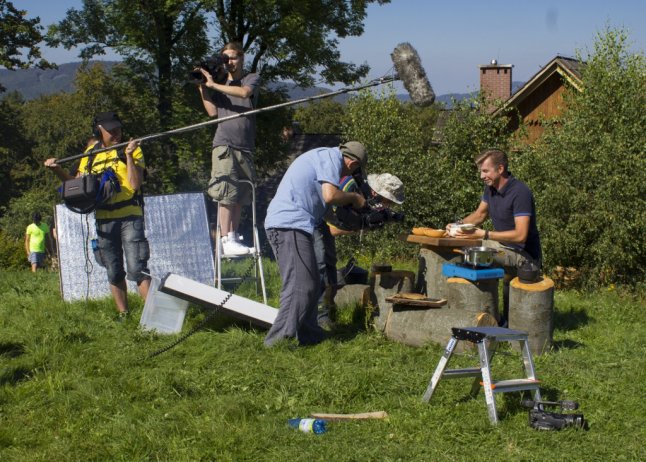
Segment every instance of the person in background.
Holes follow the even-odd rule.
[[[508,319],[509,301],[509,286],[511,281],[517,274],[518,267],[526,262],[534,265],[540,269],[542,265],[541,243],[536,221],[536,209],[532,192],[526,184],[515,178],[508,169],[508,155],[499,149],[488,149],[477,156],[476,161],[482,179],[485,184],[479,207],[460,221],[479,226],[489,217],[492,219],[493,231],[477,228],[470,231],[456,231],[455,238],[482,238],[482,246],[503,250],[494,260],[505,269],[505,277],[503,281],[503,300],[504,310],[500,325],[505,325]]]
[[[282,281],[279,312],[265,339],[265,345],[269,347],[284,339],[294,338],[302,345],[317,344],[326,337],[317,322],[317,302],[320,296],[321,280],[315,254],[313,233],[315,228],[323,219],[329,206],[336,205],[350,205],[356,209],[364,208],[366,201],[362,194],[345,192],[339,190],[339,181],[342,177],[364,169],[367,162],[367,154],[363,145],[355,141],[350,141],[336,148],[317,148],[302,154],[294,160],[284,175],[268,208],[265,225],[268,240],[276,257]]]
[[[322,294],[319,300],[318,309],[318,324],[325,330],[332,330],[335,325],[335,317],[336,307],[334,300],[337,288],[337,263],[335,238],[338,236],[356,234],[357,230],[342,221],[336,213],[338,207],[333,207],[326,217],[325,221],[315,228],[314,238],[316,257],[322,282]],[[398,177],[389,173],[381,174],[368,174],[367,183],[371,200],[377,203],[381,206],[390,208],[394,205],[401,205],[404,200],[404,185]],[[361,187],[353,175],[348,175],[340,179],[340,189],[345,192],[352,192],[361,193]]]
[[[52,254],[52,245],[50,237],[50,231],[49,226],[45,223],[41,222],[41,215],[38,211],[32,214],[32,223],[27,226],[25,236],[25,248],[28,259],[31,265],[31,271],[35,273],[39,267],[43,267],[45,259],[47,253]]]
[[[113,190],[114,194],[105,202],[98,205],[95,212],[95,217],[98,240],[98,252],[94,252],[98,263],[106,268],[111,292],[119,315],[118,319],[124,319],[128,314],[127,287],[126,278],[137,283],[139,293],[145,300],[149,290],[151,277],[148,262],[150,255],[149,244],[144,231],[143,196],[141,189],[144,178],[145,163],[143,153],[137,140],[131,140],[125,148],[111,150],[82,157],[76,176],[80,176],[87,173],[102,174],[111,168],[119,184],[120,191]],[[97,143],[88,146],[86,152],[103,147],[109,147],[121,142],[123,137],[121,120],[115,112],[101,112],[95,118],[93,124],[94,135],[98,139]],[[51,170],[63,181],[74,178],[58,165],[55,158],[45,160],[45,166]],[[126,262],[126,269],[124,269],[124,254]]]
[[[242,207],[251,204],[252,195],[250,185],[238,180],[248,180],[254,182],[256,175],[253,156],[255,149],[256,126],[255,115],[232,119],[218,124],[213,140],[211,180],[208,189],[209,196],[219,203],[219,224],[222,237],[221,242],[223,255],[235,256],[248,254],[253,250],[241,244],[238,232]],[[233,42],[224,45],[220,55],[227,60],[225,65],[226,75],[223,81],[216,82],[208,70],[200,69],[205,81],[197,85],[204,108],[210,117],[222,118],[250,111],[255,107],[260,85],[260,76],[255,73],[244,74],[244,51],[241,44]]]

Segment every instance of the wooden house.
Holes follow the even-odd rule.
[[[481,90],[495,97],[506,101],[504,107],[516,109],[520,117],[520,123],[526,127],[527,137],[522,140],[530,145],[544,133],[544,122],[559,116],[563,111],[564,106],[563,95],[566,86],[566,82],[578,90],[582,89],[581,75],[580,71],[583,64],[577,60],[561,56],[556,56],[538,72],[515,93],[511,95],[511,65],[498,66],[494,61],[491,65],[481,66]],[[509,128],[514,132],[518,131],[520,125],[518,118],[511,118]],[[507,95],[500,91],[509,88]]]

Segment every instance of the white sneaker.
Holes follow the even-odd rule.
[[[237,237],[239,241],[240,244],[248,248],[249,249],[249,253],[251,254],[255,253],[255,246],[246,246],[243,242],[243,238],[241,235],[237,235]]]
[[[227,241],[227,237],[225,236],[219,239],[217,244],[218,246],[218,254],[221,256],[223,256],[224,252],[223,248],[223,244]]]
[[[228,240],[222,242],[223,254],[225,256],[235,256],[246,255],[250,253],[250,249],[236,241],[232,241]]]

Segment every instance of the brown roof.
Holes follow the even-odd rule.
[[[531,78],[507,100],[504,107],[494,112],[496,114],[506,107],[511,106],[516,106],[530,95],[549,78],[556,73],[560,74],[563,78],[579,90],[581,90],[581,68],[586,64],[575,59],[558,55],[553,59]]]

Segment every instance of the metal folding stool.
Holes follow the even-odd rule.
[[[475,377],[470,394],[475,397],[479,390],[481,383],[484,389],[486,402],[490,421],[495,425],[498,421],[495,400],[495,394],[500,393],[529,390],[534,392],[534,401],[541,401],[539,382],[536,377],[534,365],[528,343],[528,333],[521,331],[497,327],[467,327],[463,328],[452,328],[452,335],[442,356],[423,397],[423,401],[428,402],[435,391],[442,377],[452,378]],[[521,349],[526,378],[496,381],[492,380],[490,364],[499,342],[520,341]],[[446,369],[451,356],[460,340],[474,342],[478,348],[480,367],[457,369]]]
[[[236,256],[226,256],[221,254],[221,231],[219,219],[220,203],[217,203],[216,222],[215,253],[216,278],[215,283],[218,289],[222,289],[222,283],[231,283],[242,282],[243,278],[235,276],[222,278],[222,259],[234,260],[252,257],[255,261],[255,277],[250,279],[256,280],[256,289],[258,292],[258,282],[260,282],[260,287],[262,291],[263,303],[267,305],[267,299],[265,282],[262,261],[261,249],[256,219],[256,203],[255,186],[253,182],[249,180],[242,180],[241,178],[240,182],[248,183],[251,187],[252,195],[252,224],[253,246],[253,252],[244,255]]]

